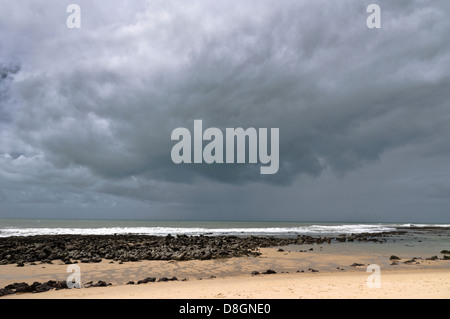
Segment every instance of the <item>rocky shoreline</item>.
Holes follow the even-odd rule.
[[[158,236],[136,235],[47,235],[23,237],[12,237],[0,238],[0,265],[15,264],[20,268],[27,263],[50,263],[54,260],[62,260],[65,264],[79,263],[97,263],[103,260],[109,260],[119,262],[131,262],[143,260],[199,260],[218,259],[247,256],[259,256],[258,248],[282,246],[293,244],[319,244],[352,241],[362,241],[385,242],[389,236],[402,234],[405,232],[389,232],[389,233],[345,235],[341,235],[337,237],[325,237],[299,236],[291,238],[220,236],[194,236],[180,235],[174,236],[168,235],[164,237]]]
[[[233,236],[195,236],[179,235],[175,236],[121,235],[46,235],[22,237],[12,237],[0,238],[0,265],[16,264],[17,267],[23,267],[27,264],[62,262],[66,264],[83,263],[96,263],[107,260],[120,263],[147,260],[196,260],[219,259],[247,256],[260,256],[259,248],[295,245],[308,245],[315,244],[320,245],[347,242],[366,242],[383,243],[391,239],[396,241],[398,235],[403,235],[408,232],[402,230],[373,234],[368,233],[336,236],[330,237],[317,237],[301,235],[286,238],[249,236],[245,237]],[[23,282],[13,283],[0,289],[0,297],[17,293],[38,293],[52,290],[68,289],[67,282],[51,280],[46,282],[35,282],[31,284]],[[156,282],[178,281],[178,277],[148,277],[137,281],[129,281],[127,285],[144,284]],[[112,284],[102,281],[96,283],[90,282],[83,284],[84,288],[109,286]],[[251,276],[271,274],[277,274],[275,270],[270,269],[264,272],[255,271],[251,272]],[[390,259],[393,265],[398,265],[400,258],[392,255]],[[411,260],[401,261],[406,264],[413,263],[418,264],[419,257],[415,257]],[[349,266],[354,267],[366,266],[364,264],[356,263]],[[435,260],[440,259],[435,255],[425,260]],[[440,254],[450,254],[449,250],[442,250]],[[449,260],[450,256],[444,256],[441,260]],[[309,267],[308,271],[320,272]],[[281,247],[277,252],[286,252]],[[345,270],[338,266],[337,270]]]

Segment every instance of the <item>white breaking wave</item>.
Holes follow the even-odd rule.
[[[189,235],[250,235],[261,236],[268,235],[277,236],[304,235],[330,235],[347,234],[376,233],[394,231],[399,227],[422,226],[450,227],[450,225],[441,225],[397,224],[388,225],[370,224],[345,224],[341,225],[312,225],[297,227],[282,227],[246,228],[242,227],[232,228],[213,228],[179,227],[109,227],[87,228],[6,228],[0,229],[0,237],[23,236],[48,235],[100,235],[131,234],[165,236],[169,234],[174,235],[180,234]]]
[[[0,230],[0,237],[21,236],[48,235],[103,235],[126,234],[134,234],[164,236],[169,234],[174,235],[180,234],[191,235],[284,235],[303,234],[308,235],[366,233],[375,233],[395,230],[395,227],[388,227],[380,225],[342,225],[336,226],[312,225],[301,227],[278,227],[256,228],[201,228],[183,227],[179,228],[175,227],[113,227],[91,228],[6,228]]]

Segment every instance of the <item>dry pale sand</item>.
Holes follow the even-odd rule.
[[[402,262],[412,257],[399,255],[402,258],[397,266],[390,266],[389,253],[372,251],[369,255],[365,250],[357,251],[355,246],[343,251],[336,251],[332,245],[310,251],[300,251],[295,247],[284,247],[293,251],[278,252],[275,248],[261,249],[262,257],[246,257],[221,260],[189,261],[176,262],[172,261],[147,261],[119,264],[106,261],[96,264],[80,264],[82,282],[103,280],[112,283],[112,286],[103,288],[88,288],[53,291],[35,294],[18,294],[1,297],[6,298],[132,298],[188,299],[193,298],[262,298],[288,299],[296,298],[450,298],[450,260],[427,261],[425,257],[416,263],[406,264]],[[11,265],[0,266],[0,288],[14,282],[28,282],[52,280],[64,280],[68,277],[67,266],[55,260],[54,264],[25,265],[22,269]],[[378,264],[381,268],[381,288],[368,288],[366,283],[369,275],[365,266],[351,267],[354,262],[365,264]],[[156,278],[176,276],[179,280],[187,277],[188,281],[160,282],[137,285],[125,285],[129,280],[137,281],[151,276]],[[278,274],[253,276],[249,274],[255,270],[262,272],[268,269],[275,269]],[[319,269],[318,273],[308,272],[309,268]]]
[[[170,299],[235,298],[240,299],[247,298],[258,299],[339,298],[379,298],[383,299],[394,298],[417,298],[421,299],[432,298],[450,298],[450,270],[412,270],[390,271],[381,274],[381,288],[368,288],[366,282],[368,274],[364,272],[334,273],[304,273],[249,276],[241,276],[181,282],[164,282],[130,286],[117,286],[101,288],[88,288],[54,291],[37,294],[20,294],[4,297],[8,298],[55,298],[122,299],[147,298]]]

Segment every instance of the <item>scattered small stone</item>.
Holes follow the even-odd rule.
[[[133,281],[129,281],[129,283],[128,281],[126,285],[133,285],[136,283]]]
[[[284,252],[284,249],[280,248],[279,247],[278,252]]]
[[[310,268],[307,270],[310,271],[314,273],[314,272],[318,272],[320,271]]]
[[[350,266],[353,267],[366,266],[364,264],[356,263],[355,263]]]
[[[257,271],[252,271],[251,275],[254,276],[259,275],[261,274]]]

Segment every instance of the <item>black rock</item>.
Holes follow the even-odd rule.
[[[109,285],[104,281],[101,281],[101,280],[96,283],[97,284],[92,285],[92,287],[105,287]]]
[[[48,291],[52,289],[53,288],[45,284],[40,284],[35,287],[35,291],[33,292],[38,293],[39,293]]]
[[[366,266],[363,264],[355,263],[350,266],[353,267]]]
[[[154,277],[148,277],[142,280],[139,280],[137,284],[145,284],[151,282],[155,282],[156,280],[156,278]]]
[[[102,280],[98,281],[97,283],[93,283],[92,281],[86,283],[86,288],[97,287],[105,287],[111,285],[110,283],[106,283],[105,281],[100,281]]]
[[[32,292],[33,290],[33,286],[32,288],[29,284],[22,282],[24,283],[16,283],[12,285],[14,285],[15,293],[21,293]]]
[[[259,275],[261,274],[257,271],[252,271],[251,275],[253,276],[258,275]]]
[[[284,252],[284,249],[280,248],[279,250],[278,248],[278,252]]]
[[[269,269],[264,272],[261,274],[276,274],[276,271]]]
[[[10,289],[2,288],[0,290],[0,297],[3,296],[7,295],[14,294],[14,291]]]
[[[136,283],[134,281],[130,281],[125,285],[133,285]]]
[[[394,255],[393,254],[390,258],[390,260],[400,260],[400,258]]]

